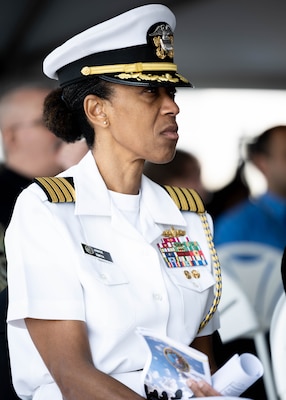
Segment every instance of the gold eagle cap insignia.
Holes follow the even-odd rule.
[[[155,47],[157,57],[161,59],[165,59],[167,57],[173,59],[174,55],[174,46],[173,48],[174,40],[173,33],[171,27],[167,24],[159,24],[152,33],[149,33],[149,36],[153,38],[153,43]]]

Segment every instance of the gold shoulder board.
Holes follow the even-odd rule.
[[[199,195],[194,189],[182,188],[174,186],[163,185],[162,187],[164,188],[174,201],[178,207],[182,211],[190,211],[198,213],[205,213],[205,208],[204,203]]]
[[[38,177],[33,180],[43,189],[47,196],[49,201],[55,203],[66,203],[75,202],[75,192],[74,185],[72,177]]]

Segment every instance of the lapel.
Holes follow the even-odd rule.
[[[152,242],[161,235],[163,230],[172,226],[181,227],[182,229],[186,227],[187,223],[182,214],[172,199],[161,186],[155,183],[143,175],[141,188],[142,194],[140,216],[143,235],[150,244]]]

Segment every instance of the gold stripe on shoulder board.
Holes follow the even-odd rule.
[[[165,185],[161,187],[163,187],[169,194],[178,207],[182,211],[190,211],[200,213],[205,213],[205,207],[203,202],[198,193],[193,189],[184,188],[173,186]]]
[[[49,201],[55,203],[60,203],[75,202],[75,191],[73,183],[73,179],[70,177],[38,177],[33,180],[43,189],[47,196]]]

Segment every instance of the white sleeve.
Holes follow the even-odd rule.
[[[32,190],[28,188],[18,197],[10,224],[6,232],[5,243],[8,267],[9,302],[8,321],[16,323],[26,317],[45,319],[71,319],[84,320],[84,306],[82,289],[78,278],[76,265],[77,261],[76,250],[72,244],[71,234],[59,216],[58,212],[54,213],[53,207],[65,207],[65,204],[52,204],[42,199],[39,190]]]

